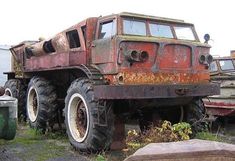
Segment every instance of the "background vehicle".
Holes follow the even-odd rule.
[[[220,84],[220,95],[217,95],[209,96],[208,99],[204,99],[204,102],[207,109],[208,114],[216,117],[233,116],[235,115],[235,70],[234,61],[232,57],[216,57],[218,58],[214,58],[214,60],[210,65],[210,70],[211,80]]]
[[[96,151],[108,149],[113,141],[122,141],[124,137],[124,123],[127,118],[135,118],[139,120],[140,127],[143,131],[160,119],[166,119],[177,122],[184,120],[192,123],[195,132],[203,128],[202,121],[205,114],[204,106],[201,98],[219,93],[218,86],[209,82],[209,76],[208,67],[213,58],[209,53],[210,46],[205,43],[200,43],[193,24],[179,20],[129,13],[121,13],[103,17],[89,18],[56,35],[51,39],[34,42],[23,42],[11,48],[14,59],[13,66],[13,72],[6,73],[9,79],[6,85],[6,93],[17,97],[22,111],[25,105],[24,98],[27,97],[26,109],[30,124],[34,128],[45,130],[53,124],[62,114],[64,109],[65,122],[68,136],[72,145],[80,151]]]

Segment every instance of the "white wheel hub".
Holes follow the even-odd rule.
[[[85,100],[82,95],[78,94],[80,93],[76,93],[71,96],[71,97],[68,104],[68,110],[67,115],[69,130],[74,140],[78,142],[82,142],[86,139],[89,129],[89,119],[88,108]]]
[[[29,118],[31,122],[35,122],[37,118],[39,110],[39,101],[38,94],[34,87],[32,87],[34,86],[30,87],[27,97],[27,113]]]
[[[13,96],[12,91],[8,88],[6,88],[5,91],[5,95],[7,95],[11,97]]]

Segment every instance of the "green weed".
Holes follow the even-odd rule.
[[[195,138],[197,139],[208,140],[213,141],[217,141],[221,142],[224,140],[222,138],[216,135],[209,132],[200,132],[196,134]]]

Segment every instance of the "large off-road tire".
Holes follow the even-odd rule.
[[[185,108],[186,116],[186,121],[191,124],[193,134],[191,135],[194,136],[196,135],[196,133],[204,131],[208,131],[208,124],[205,118],[206,118],[207,115],[206,114],[205,107],[203,101],[200,99],[193,101]]]
[[[4,86],[5,90],[5,94],[7,95],[18,99],[18,118],[23,118],[21,119],[26,120],[26,91],[26,87],[21,80],[17,79],[11,79],[7,81]]]
[[[84,152],[95,152],[109,149],[112,141],[112,137],[114,128],[114,118],[112,109],[112,105],[104,101],[101,103],[94,99],[93,85],[90,80],[85,78],[81,79],[77,79],[73,81],[67,92],[67,95],[65,101],[65,120],[67,132],[70,142],[75,149]],[[106,126],[102,126],[96,123],[99,118],[101,122],[105,122],[104,117],[98,118],[98,114],[99,108],[105,109],[106,117]]]
[[[56,117],[57,112],[57,96],[55,88],[49,81],[43,78],[39,77],[33,77],[30,81],[27,92],[27,114],[29,121],[30,126],[33,128],[41,130],[44,132],[49,126],[52,126]]]

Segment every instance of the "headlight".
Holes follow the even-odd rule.
[[[146,61],[148,59],[149,55],[147,51],[142,51],[139,56],[139,59],[142,61]]]
[[[206,56],[202,54],[199,56],[199,61],[201,64],[205,64],[206,58]]]
[[[140,51],[134,50],[130,50],[126,52],[125,55],[126,59],[130,62],[141,62],[146,61],[149,57],[149,55],[147,51]]]
[[[201,54],[199,57],[199,63],[206,65],[210,65],[208,64],[212,63],[213,59],[212,55],[208,54],[203,55],[205,54]]]
[[[206,60],[208,64],[211,64],[213,60],[213,59],[212,55],[208,54],[206,56]]]
[[[139,61],[139,55],[138,57],[139,53],[135,50],[130,50],[126,52],[125,55],[126,59],[131,62],[138,61]]]

